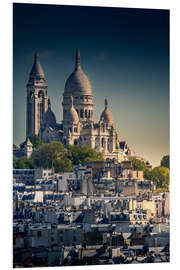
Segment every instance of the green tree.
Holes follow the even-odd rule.
[[[169,169],[170,167],[170,156],[168,155],[167,155],[163,156],[163,158],[161,160],[160,165]]]
[[[34,169],[36,167],[33,161],[34,160],[28,159],[25,157],[22,158],[13,158],[13,168],[16,169]]]
[[[72,162],[72,164],[76,165],[80,164],[85,165],[89,162],[95,161],[99,161],[104,160],[103,158],[103,154],[87,146],[83,145],[82,147],[76,146],[70,146],[68,147],[67,158],[69,158]]]
[[[28,136],[30,140],[33,145],[33,148],[38,149],[43,143],[37,135],[33,134],[32,134]]]
[[[152,180],[152,170],[151,170],[147,168],[145,168],[143,172],[144,172],[144,179],[148,180]]]
[[[51,142],[49,143],[43,144],[40,146],[38,151],[34,151],[32,155],[32,159],[34,162],[36,166],[46,168],[51,168],[54,166],[54,162],[58,159],[63,159],[67,151],[60,142]]]
[[[63,172],[71,172],[73,171],[71,159],[70,161],[69,159],[65,157],[66,158],[60,159],[56,159],[54,162],[54,168],[56,173]]]
[[[152,170],[151,175],[151,179],[156,186],[157,189],[159,189],[159,188],[167,191],[169,187],[170,177],[170,172],[168,168],[161,166],[157,166],[159,167],[156,167]]]
[[[133,169],[133,170],[138,171],[144,171],[146,168],[145,164],[140,160],[135,158],[131,158],[130,160],[132,161]]]

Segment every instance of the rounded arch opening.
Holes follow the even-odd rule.
[[[40,90],[38,93],[38,98],[44,97],[44,93],[43,90]]]

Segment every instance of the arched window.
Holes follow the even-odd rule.
[[[105,143],[105,141],[103,137],[101,141],[101,146],[104,147]]]
[[[38,93],[38,98],[43,97],[44,97],[44,94],[42,90],[41,89]]]
[[[83,118],[84,116],[83,109],[81,109],[80,112],[80,117]]]
[[[105,132],[105,127],[103,123],[102,126],[102,131]]]
[[[88,113],[88,118],[90,118],[91,117],[90,113],[90,109]]]
[[[74,140],[74,145],[77,145],[78,143],[77,139]]]
[[[85,118],[87,118],[87,110],[85,110]]]
[[[98,137],[96,137],[95,142],[95,149],[98,149],[99,147],[99,141]]]
[[[107,145],[108,148],[109,153],[110,151],[110,138],[108,138],[108,147]]]

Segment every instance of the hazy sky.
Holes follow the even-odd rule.
[[[79,47],[81,54],[81,66],[91,82],[95,103],[95,121],[99,121],[100,115],[104,108],[104,97],[108,96],[111,109],[120,140],[126,140],[132,149],[138,154],[149,160],[154,165],[158,165],[162,156],[169,153],[169,10],[150,10],[140,9],[79,7],[67,6],[27,4],[14,4],[13,66],[13,82],[14,86],[13,95],[14,104],[13,117],[14,143],[19,144],[25,139],[26,129],[26,86],[31,68],[33,64],[33,55],[35,50],[39,51],[40,59],[48,85],[48,94],[51,99],[52,110],[55,112],[58,123],[62,120],[62,96],[66,79],[74,69],[75,61],[75,50]]]

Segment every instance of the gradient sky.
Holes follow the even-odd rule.
[[[25,4],[14,4],[13,15],[13,99],[14,103],[13,112],[13,126],[14,134],[13,139],[15,144],[19,144],[25,139],[26,127],[26,85],[33,62],[34,51],[38,50],[40,54],[40,59],[48,85],[48,94],[51,99],[51,105],[59,123],[62,119],[62,96],[66,80],[74,68],[75,50],[79,47],[81,54],[81,66],[91,82],[95,102],[94,121],[99,121],[100,115],[104,108],[104,97],[108,96],[111,109],[120,140],[126,140],[130,146],[137,154],[149,160],[154,166],[159,165],[162,156],[169,153],[169,11],[165,10],[88,7],[53,5]]]

